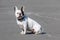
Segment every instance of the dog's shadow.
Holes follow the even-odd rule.
[[[35,34],[32,32],[28,32],[25,34],[29,35],[30,34]],[[43,33],[38,33],[42,35],[46,34],[46,32],[45,32],[41,32]]]

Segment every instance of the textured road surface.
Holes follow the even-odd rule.
[[[60,0],[0,0],[0,40],[60,40]],[[45,33],[46,31],[46,34],[41,34],[37,35],[31,34],[25,35],[21,35],[18,31],[18,26],[17,26],[14,14],[14,12],[13,8],[15,5],[18,6],[19,10],[22,4],[25,6],[25,11],[26,15],[37,21],[37,22],[41,24],[44,30]]]

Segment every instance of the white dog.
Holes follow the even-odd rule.
[[[22,29],[21,34],[26,34],[28,30],[29,31],[30,31],[34,33],[34,34],[38,34],[42,32],[41,27],[41,25],[32,19],[26,16],[25,17],[24,10],[23,6],[22,6],[20,11],[17,7],[16,5],[14,8],[15,15],[16,17],[17,23],[21,29]]]

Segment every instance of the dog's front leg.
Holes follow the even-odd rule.
[[[22,29],[21,34],[24,34],[23,30]]]
[[[26,34],[26,25],[24,25],[22,29],[21,34]]]
[[[25,26],[23,31],[25,32],[22,33],[26,34],[26,28]]]

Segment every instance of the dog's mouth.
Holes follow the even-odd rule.
[[[19,15],[18,19],[22,19],[24,17],[20,16]]]
[[[16,19],[20,20],[23,20],[24,16],[20,16]]]

